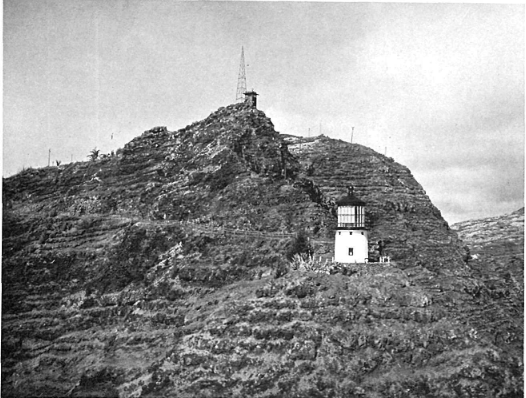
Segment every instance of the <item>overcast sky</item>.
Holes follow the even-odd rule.
[[[4,99],[3,176],[9,176],[27,167],[47,166],[49,148],[52,162],[84,161],[95,146],[107,154],[156,125],[176,130],[202,118],[235,100],[241,46],[245,48],[247,87],[259,92],[258,107],[271,118],[279,132],[298,135],[323,134],[350,141],[351,128],[355,126],[354,141],[372,148],[409,167],[448,222],[502,214],[524,206],[524,5],[470,4],[254,2],[199,2],[99,0],[4,0]]]

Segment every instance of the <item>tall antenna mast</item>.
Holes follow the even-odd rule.
[[[244,94],[247,90],[246,85],[245,64],[244,55],[244,49],[242,46],[242,50],[239,70],[237,88],[236,98],[236,102],[243,102],[244,100]]]

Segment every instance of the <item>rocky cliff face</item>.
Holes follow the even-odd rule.
[[[477,279],[482,282],[487,299],[485,305],[475,317],[480,330],[492,331],[496,342],[507,342],[503,347],[514,352],[523,352],[523,339],[514,339],[514,336],[524,334],[524,230],[524,207],[512,213],[505,215],[461,222],[452,226],[468,246],[470,251],[468,263]]]
[[[438,210],[431,202],[423,189],[414,178],[408,168],[397,163],[392,159],[363,146],[321,136],[308,139],[299,137],[287,136],[290,151],[299,158],[308,176],[321,190],[326,200],[332,202],[345,191],[345,186],[354,185],[357,196],[367,203],[366,221],[371,231],[372,246],[382,240],[386,253],[407,266],[420,264],[429,269],[440,270],[447,268],[457,270],[462,268],[462,257],[464,253],[456,234],[452,232]],[[370,255],[374,258],[374,252]]]
[[[370,396],[516,396],[522,392],[522,353],[503,346],[522,345],[522,334],[495,339],[495,330],[479,326],[480,310],[490,301],[489,289],[467,261],[463,244],[440,216],[408,169],[368,148],[322,137],[308,140],[278,134],[264,113],[241,103],[218,110],[202,121],[172,133],[161,127],[146,131],[112,156],[82,163],[26,171],[3,181],[2,396],[176,396],[187,397]],[[329,258],[335,224],[334,201],[351,184],[368,204],[367,221],[372,236],[371,257],[378,256],[376,242],[383,241],[393,264],[349,267],[334,275],[294,270],[289,258],[297,246],[296,233],[304,230],[316,252],[310,268],[323,268],[317,257]]]

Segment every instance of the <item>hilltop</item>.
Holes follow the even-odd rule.
[[[341,140],[336,140],[323,136],[306,139],[302,137],[285,136],[285,140],[289,143],[289,150],[298,157],[309,178],[321,191],[324,197],[332,200],[342,193],[346,186],[353,185],[358,196],[368,204],[366,217],[371,230],[371,241],[376,242],[382,240],[386,252],[399,262],[399,266],[406,267],[421,265],[430,270],[444,272],[449,269],[459,273],[463,266],[462,258],[465,254],[463,245],[451,230],[439,211],[431,202],[424,189],[414,178],[408,168],[387,157],[359,144],[351,144]]]
[[[522,334],[496,338],[500,330],[485,327],[478,313],[495,300],[470,263],[470,253],[405,166],[368,148],[321,136],[309,139],[279,134],[263,112],[245,104],[235,104],[220,109],[201,121],[174,132],[160,126],[144,132],[112,156],[62,166],[27,170],[3,181],[3,221],[2,396],[173,396],[188,397],[425,396],[517,396],[522,390]],[[394,261],[389,265],[357,265],[333,275],[295,270],[289,259],[299,248],[299,236],[306,236],[314,253],[314,263],[330,260],[336,221],[335,200],[350,184],[367,204],[366,222],[371,234],[370,258],[378,258],[380,245]]]

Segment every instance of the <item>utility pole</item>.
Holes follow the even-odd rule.
[[[354,126],[352,127],[351,140],[351,145],[353,142],[353,136],[354,130]]]
[[[48,168],[50,165],[50,161],[51,149],[49,149],[48,156]]]
[[[244,94],[247,90],[246,85],[245,62],[244,55],[244,49],[242,46],[242,50],[239,70],[236,97],[236,102],[243,102],[244,100]]]

